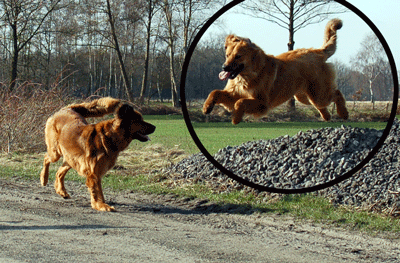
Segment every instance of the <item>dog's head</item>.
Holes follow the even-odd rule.
[[[148,135],[153,133],[156,127],[153,125],[144,121],[142,115],[137,111],[129,104],[124,104],[118,108],[117,112],[117,116],[121,121],[121,127],[126,130],[129,134],[129,136],[132,140],[136,139],[142,142],[146,142],[150,139]]]
[[[223,71],[219,75],[220,80],[233,79],[238,75],[244,72],[251,63],[252,55],[257,47],[249,40],[251,39],[239,37],[235,35],[227,35],[225,42],[225,52],[226,58],[225,62],[222,67],[223,67]]]

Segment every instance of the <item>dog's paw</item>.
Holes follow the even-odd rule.
[[[203,113],[206,114],[210,114],[213,109],[215,104],[213,103],[208,103],[206,102],[203,106]]]
[[[49,181],[46,181],[41,178],[41,184],[42,186],[46,186],[48,182]]]
[[[234,113],[233,111],[232,120],[232,124],[235,125],[239,124],[242,120],[244,115],[244,113],[239,111],[240,112],[236,111]]]
[[[45,170],[44,168],[40,175],[40,181],[42,186],[46,186],[48,182],[48,173],[47,171],[47,175]]]
[[[337,111],[338,113],[338,114],[342,119],[347,120],[349,117],[349,113],[345,107],[339,109],[339,106]]]
[[[234,114],[232,117],[232,124],[235,125],[239,124],[242,120],[242,116],[244,115],[238,116],[238,114]]]
[[[112,206],[110,206],[104,203],[92,203],[92,208],[99,211],[114,212],[117,210]]]
[[[241,119],[237,119],[233,118],[232,120],[232,124],[235,125],[239,124],[241,121]]]
[[[69,199],[71,198],[70,196],[66,191],[62,190],[56,190],[57,195],[58,194],[65,199]]]
[[[61,196],[65,199],[70,199],[71,198],[69,194],[67,193],[63,196]]]

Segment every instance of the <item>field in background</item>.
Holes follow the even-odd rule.
[[[282,122],[278,123],[274,122],[255,122],[241,123],[235,126],[228,122],[193,122],[192,125],[198,137],[205,148],[212,154],[227,146],[235,146],[250,141],[265,139],[271,139],[286,135],[292,136],[301,131],[306,131],[312,129],[318,129],[326,127],[339,127],[343,125],[354,127],[366,128],[383,129],[386,127],[386,122]],[[199,151],[186,127],[183,117],[179,115],[145,115],[144,119],[157,126],[155,133],[150,136],[151,141],[144,144],[137,141],[133,142],[131,147],[139,149],[150,144],[160,144],[167,148],[174,148],[181,149],[188,154],[193,154]]]

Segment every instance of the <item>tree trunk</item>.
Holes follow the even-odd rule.
[[[289,16],[289,41],[287,45],[288,45],[288,51],[290,51],[294,49],[294,43],[295,45],[294,38],[294,0],[292,0],[290,1]]]
[[[175,107],[179,107],[177,89],[175,74],[174,63],[174,53],[173,42],[171,42],[170,49],[170,72],[171,88],[171,92],[172,106]]]
[[[177,88],[175,75],[174,62],[174,38],[173,29],[172,12],[170,9],[169,2],[166,0],[164,2],[164,11],[167,24],[168,28],[168,34],[169,56],[169,63],[170,71],[171,91],[171,95],[172,103],[173,107],[179,107],[178,100]]]
[[[370,100],[372,105],[372,109],[374,112],[375,108],[375,101],[374,94],[372,86],[373,82],[374,81],[370,79],[369,82],[370,98]]]
[[[291,0],[290,2],[289,15],[289,41],[287,45],[288,45],[288,51],[290,51],[294,49],[294,43],[295,45],[294,38],[294,0]],[[287,103],[288,110],[290,111],[294,111],[296,107],[295,104],[295,99],[293,96]]]
[[[148,19],[146,27],[147,34],[146,39],[146,47],[145,60],[144,71],[142,80],[141,93],[140,91],[139,103],[143,103],[145,95],[147,84],[148,77],[148,73],[150,54],[150,42],[151,32],[152,12],[152,0],[148,0]]]
[[[18,75],[17,69],[18,65],[19,53],[18,43],[17,26],[18,25],[14,24],[10,27],[12,27],[13,47],[13,54],[11,66],[11,72],[10,87],[10,91],[11,91],[15,88],[17,79],[17,73]]]
[[[114,48],[117,53],[117,56],[119,61],[120,67],[122,74],[125,90],[126,95],[128,100],[131,101],[133,100],[133,95],[130,89],[130,85],[126,70],[123,59],[122,53],[121,53],[115,28],[114,22],[111,11],[110,1],[106,0],[107,4],[107,14],[108,16],[111,29],[111,33],[114,41]]]

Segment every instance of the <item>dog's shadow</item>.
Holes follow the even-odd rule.
[[[147,212],[157,214],[173,214],[192,215],[201,214],[205,215],[212,214],[231,214],[250,215],[256,213],[261,213],[270,212],[279,214],[286,211],[276,209],[264,208],[259,208],[253,207],[249,205],[233,204],[226,203],[224,204],[219,204],[205,200],[198,200],[195,202],[188,202],[182,201],[175,203],[158,204],[150,203],[125,204],[120,202],[115,202],[111,201],[109,204],[115,207],[118,213],[124,213]]]

